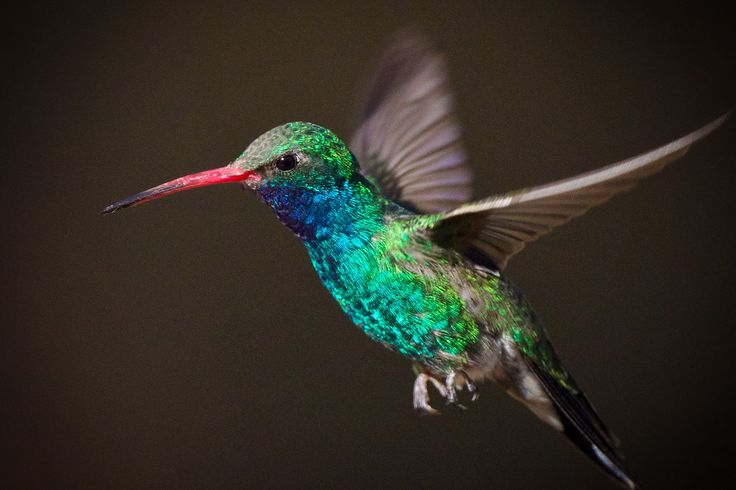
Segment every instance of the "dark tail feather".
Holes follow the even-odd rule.
[[[537,376],[549,397],[555,405],[562,423],[565,435],[579,448],[602,467],[609,474],[625,487],[633,490],[637,487],[625,467],[622,456],[616,449],[618,442],[602,422],[586,397],[581,391],[574,393],[562,386],[553,378],[531,363],[530,367]]]

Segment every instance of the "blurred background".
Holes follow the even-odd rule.
[[[345,136],[353,94],[367,63],[381,52],[389,35],[407,24],[421,25],[447,54],[476,184],[476,197],[570,176],[650,149],[688,133],[734,107],[736,46],[732,20],[716,3],[562,2],[495,1],[432,3],[180,2],[169,4],[35,4],[8,14],[11,52],[6,62],[6,135],[10,150],[3,167],[5,224],[1,355],[3,380],[0,487],[35,488],[243,488],[257,485],[315,487],[617,488],[585,456],[493,385],[483,385],[480,400],[465,412],[449,410],[441,417],[418,417],[411,409],[412,374],[408,362],[369,340],[352,325],[318,281],[301,245],[254,196],[233,185],[197,190],[111,216],[96,214],[105,204],[175,177],[227,163],[261,133],[289,120],[310,120]],[[541,239],[512,261],[508,272],[534,303],[563,359],[620,440],[632,472],[645,489],[714,487],[733,467],[734,248],[736,131],[732,119],[684,158],[638,188]]]

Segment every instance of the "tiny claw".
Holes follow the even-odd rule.
[[[455,387],[455,383],[456,373],[452,372],[445,378],[446,398],[448,405],[458,405],[458,400],[457,393]]]
[[[427,382],[431,381],[441,394],[445,397],[445,387],[434,378],[426,373],[419,373],[415,380],[413,390],[413,403],[414,409],[422,415],[438,415],[441,413],[429,404],[429,396],[427,388]]]
[[[417,407],[415,404],[415,409],[421,417],[422,416],[437,416],[442,415],[440,411],[428,405],[421,407]]]
[[[465,379],[465,385],[467,390],[471,395],[471,402],[476,402],[479,397],[479,390],[477,386],[472,382],[469,376],[465,371],[460,371]]]
[[[478,390],[476,385],[471,380],[467,373],[461,370],[462,371],[450,373],[445,379],[445,387],[447,404],[455,406],[463,410],[467,410],[467,407],[459,403],[457,392],[455,385],[458,373],[464,378],[464,385],[468,392],[471,393],[471,401],[473,402],[478,399]]]

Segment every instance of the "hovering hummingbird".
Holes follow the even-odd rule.
[[[502,273],[509,260],[530,242],[662,169],[723,123],[725,115],[698,130],[647,153],[567,179],[467,203],[471,193],[471,179],[449,88],[445,58],[418,32],[397,35],[371,74],[349,146],[328,129],[306,122],[290,122],[264,133],[229,165],[176,179],[112,204],[102,211],[103,215],[184,190],[220,183],[239,183],[253,190],[304,243],[317,274],[353,322],[374,340],[412,360],[414,365],[413,406],[422,413],[434,414],[427,392],[430,382],[449,404],[458,404],[458,391],[466,388],[476,397],[476,383],[492,379],[549,425],[564,434],[626,488],[637,487],[624,466],[617,443],[554,350],[544,328],[524,296]]]

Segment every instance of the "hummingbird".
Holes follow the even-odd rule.
[[[310,122],[289,122],[259,136],[229,165],[179,178],[113,203],[102,210],[103,215],[189,189],[221,183],[237,183],[253,191],[304,244],[318,276],[350,319],[373,340],[411,360],[414,372],[413,407],[422,414],[439,413],[430,403],[430,385],[451,405],[459,405],[458,392],[467,389],[474,401],[479,383],[492,380],[549,426],[562,433],[625,488],[637,488],[618,449],[618,440],[607,428],[550,343],[547,331],[523,294],[504,274],[508,261],[531,242],[616,195],[634,187],[638,181],[661,170],[725,121],[727,114],[685,136],[643,154],[571,178],[470,202],[472,178],[462,143],[445,58],[422,33],[411,30],[396,35],[369,74],[355,118],[353,134],[346,143],[330,130]]]

